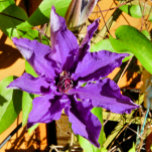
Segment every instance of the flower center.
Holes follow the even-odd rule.
[[[62,93],[66,93],[71,89],[73,88],[73,82],[71,78],[70,79],[70,74],[65,71],[61,73],[59,80],[57,84],[58,91]]]

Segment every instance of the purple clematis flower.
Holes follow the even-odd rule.
[[[19,39],[13,38],[14,43],[28,62],[31,64],[39,76],[35,77],[27,73],[25,73],[19,78],[10,83],[9,87],[17,88],[34,94],[39,94],[39,97],[34,98],[32,111],[30,112],[28,120],[28,125],[32,125],[39,122],[46,123],[59,119],[63,109],[68,116],[72,126],[73,132],[82,136],[87,139],[96,146],[99,147],[98,139],[101,128],[101,125],[98,119],[89,111],[94,107],[102,107],[116,113],[130,113],[130,111],[139,107],[131,101],[128,97],[122,95],[118,86],[111,80],[103,77],[107,76],[113,69],[121,65],[122,60],[127,54],[119,54],[106,51],[101,51],[94,53],[89,53],[90,43],[91,39],[98,26],[98,19],[88,27],[87,33],[80,46],[78,45],[77,40],[73,33],[67,29],[64,18],[57,15],[54,8],[52,8],[51,15],[51,39],[52,47],[42,44],[35,40],[30,40],[23,38]],[[86,82],[85,86],[81,85]]]

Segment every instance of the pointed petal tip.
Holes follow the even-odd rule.
[[[55,8],[52,8],[51,15],[51,33],[52,51],[53,49],[55,53],[52,55],[52,59],[56,61],[59,64],[61,69],[68,71],[70,71],[73,67],[75,56],[78,52],[79,46],[77,42],[77,39],[73,33],[69,30],[67,28],[65,21],[65,19],[57,14],[55,11]]]
[[[72,125],[72,129],[74,133],[83,137],[89,141],[94,145],[97,147],[100,147],[100,143],[99,145],[98,141],[101,129],[101,124],[97,117],[90,112],[91,108],[92,110],[92,106],[91,102],[82,102],[76,101],[73,97],[74,103],[72,100],[71,102],[71,106],[70,108],[65,110],[66,114],[67,114]]]
[[[19,88],[15,87],[13,82],[12,82],[5,88],[12,89],[17,89]]]
[[[99,24],[100,20],[100,18],[97,18],[94,22],[97,24]]]
[[[13,37],[12,40],[13,42],[19,39],[17,37]]]
[[[26,38],[21,38],[13,37],[12,40],[15,45],[17,45],[15,44],[21,41],[28,41],[28,39]]]
[[[56,10],[54,6],[53,6],[51,10],[51,14],[50,18],[51,24],[51,32],[58,32],[56,31],[61,30],[59,29],[63,26],[65,26],[65,21],[63,17],[59,16],[56,12]]]
[[[23,91],[25,91],[29,93],[36,94],[45,94],[50,93],[51,89],[50,88],[50,84],[48,83],[47,82],[43,77],[38,77],[36,78],[31,75],[27,73],[25,73],[20,77],[11,82],[8,86],[8,88],[19,89]]]
[[[106,109],[114,113],[118,113],[120,114],[127,113],[127,114],[131,112],[131,111],[140,107],[140,106],[135,104],[129,97],[122,95],[120,89],[115,82],[109,79],[106,78],[96,83],[86,83],[88,84],[84,87],[77,87],[79,88],[72,89],[68,92],[71,94],[74,94],[80,99],[83,101],[87,100],[85,99],[90,99],[92,103],[93,106],[97,107],[101,107]]]
[[[51,16],[54,14],[56,14],[56,8],[53,6],[52,5],[51,12]]]
[[[16,37],[13,37],[12,39],[13,43],[17,46],[19,42],[20,44],[19,40],[21,39],[25,39],[24,38],[20,38],[20,39]]]
[[[127,113],[125,114],[130,114],[132,110],[136,110],[136,109],[140,108],[140,105],[135,104],[132,100],[129,101],[132,103],[132,107],[131,107],[128,109],[126,109],[120,113],[122,114]]]
[[[53,11],[57,10],[55,8],[55,6],[52,6],[51,10]]]
[[[100,77],[104,77],[111,73],[115,68],[120,66],[122,63],[122,59],[127,56],[129,55],[127,54],[120,54],[107,51],[103,50],[102,51],[94,52],[89,52],[86,53],[81,61],[82,62],[78,62],[75,72],[72,76],[74,80],[76,80],[80,79],[82,81],[95,80],[99,80]],[[97,66],[94,66],[95,65]]]
[[[99,19],[96,19],[93,23],[89,25],[87,29],[87,33],[90,39],[94,36],[93,35],[96,31],[99,25]],[[89,40],[89,39],[88,38],[88,40]]]

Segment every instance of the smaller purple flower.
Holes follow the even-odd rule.
[[[42,44],[35,40],[30,40],[23,38],[19,39],[13,38],[14,43],[25,58],[33,67],[39,76],[35,78],[29,74],[25,73],[10,84],[9,87],[17,88],[27,92],[41,95],[38,97],[34,98],[32,111],[29,113],[28,124],[30,126],[38,122],[47,123],[60,118],[63,109],[68,116],[72,126],[73,132],[82,136],[87,139],[96,146],[99,147],[98,139],[101,128],[101,125],[97,117],[93,115],[90,111],[93,107],[102,107],[116,113],[130,113],[130,111],[139,107],[131,101],[128,97],[122,95],[118,86],[111,80],[103,77],[107,76],[113,69],[120,66],[126,54],[119,54],[106,51],[101,51],[94,53],[89,53],[90,43],[91,39],[98,26],[98,19],[88,27],[88,30],[86,35],[80,46],[78,45],[77,40],[73,33],[67,29],[64,18],[57,15],[54,8],[52,8],[51,15],[51,41],[52,47]],[[85,81],[86,85],[82,86]]]

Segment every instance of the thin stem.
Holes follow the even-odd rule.
[[[101,14],[101,18],[102,16],[103,21],[108,33],[110,34],[110,32],[108,28],[105,20],[102,12],[99,5],[97,4],[98,9],[99,7],[99,11]]]
[[[0,145],[0,149],[6,144],[17,131],[22,127],[22,123],[20,123],[8,136],[4,139]]]
[[[140,31],[142,31],[144,23],[144,12],[145,8],[145,4],[144,2],[144,7],[142,12],[142,7],[140,1],[141,0],[139,0],[139,4],[140,8],[142,14],[141,25]]]
[[[146,20],[147,22],[149,18],[152,11],[152,6],[151,6],[147,17]],[[149,29],[151,25],[152,24],[148,24],[150,25],[146,28]]]
[[[130,58],[128,62],[127,63],[127,64],[121,74],[117,82],[117,85],[121,79],[129,66],[133,58],[134,57]]]

